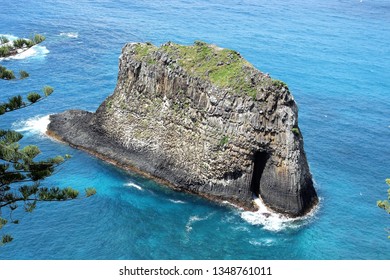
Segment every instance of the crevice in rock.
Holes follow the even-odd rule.
[[[264,151],[256,151],[253,156],[253,167],[251,184],[250,189],[252,193],[258,197],[260,193],[260,182],[269,156],[268,152]]]

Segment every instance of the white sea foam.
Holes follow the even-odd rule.
[[[62,32],[61,31],[60,36],[71,38],[78,38],[79,34],[78,36],[78,32]]]
[[[10,34],[0,34],[1,37],[3,37],[3,36],[7,38],[9,41],[13,41],[19,38],[15,36]]]
[[[39,58],[37,59],[45,57],[49,52],[49,51],[45,46],[35,45],[27,50],[12,56],[7,57],[3,58],[0,58],[0,62],[2,60],[9,60],[13,59],[18,60],[25,59],[30,57]]]
[[[213,213],[210,213],[210,214],[204,217],[201,217],[196,215],[190,216],[190,217],[186,225],[186,232],[191,232],[193,228],[193,224],[200,221],[206,220],[211,217],[212,214],[213,216]]]
[[[37,116],[24,120],[14,123],[12,126],[13,129],[19,132],[29,132],[35,134],[42,135],[42,136],[46,135],[46,133],[47,127],[50,121],[49,119],[49,115],[44,115],[46,116]]]
[[[173,202],[171,203],[180,204],[185,204],[187,203],[181,200],[179,200],[169,199],[169,201]]]
[[[237,226],[232,228],[236,231],[246,232],[250,232],[250,229],[246,226]]]
[[[237,209],[242,209],[240,210],[244,209],[228,201],[222,201],[222,204],[225,204]]]
[[[267,238],[262,238],[264,239],[254,240],[250,240],[249,242],[250,244],[255,246],[264,247],[264,246],[268,247],[272,246],[275,242],[273,239]]]
[[[125,185],[125,186],[134,188],[142,191],[144,189],[142,187],[134,183],[130,182],[123,185]]]
[[[204,220],[205,219],[198,216],[194,215],[196,216],[191,216],[188,221],[186,225],[186,231],[188,232],[192,231],[193,228],[192,227],[193,224],[198,221]]]
[[[262,225],[264,229],[276,232],[284,230],[288,228],[298,228],[303,225],[307,223],[314,215],[318,208],[318,207],[305,217],[291,218],[275,212],[266,207],[261,198],[255,198],[254,201],[258,207],[258,212],[243,211],[240,216],[249,223],[253,225]]]

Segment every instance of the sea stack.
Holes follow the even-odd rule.
[[[260,197],[266,205],[275,211],[291,216],[301,216],[308,212],[318,201],[303,146],[303,138],[298,126],[298,108],[286,84],[259,71],[243,58],[238,52],[197,41],[190,47],[169,42],[159,47],[146,43],[129,43],[125,45],[120,56],[118,80],[114,93],[106,99],[94,113],[78,110],[72,110],[50,116],[48,134],[77,148],[82,149],[118,166],[138,172],[163,182],[172,187],[200,195],[214,200],[230,202],[248,209],[254,209],[253,198]]]

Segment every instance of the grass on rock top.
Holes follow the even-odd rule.
[[[147,44],[137,44],[135,47],[135,51],[137,59],[142,60],[158,49],[157,47],[149,43],[145,43]]]
[[[214,45],[210,45],[203,42],[196,41],[193,46],[187,46],[171,43],[167,43],[159,48],[150,44],[139,44],[135,46],[135,52],[137,59],[145,60],[150,63],[152,55],[155,51],[162,51],[170,55],[184,70],[193,75],[209,81],[217,86],[231,89],[238,94],[245,94],[251,96],[255,96],[257,91],[255,85],[253,85],[246,69],[254,67],[249,62],[242,58],[238,52],[232,50],[220,48]]]

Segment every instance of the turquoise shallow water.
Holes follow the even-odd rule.
[[[23,69],[30,73],[30,78],[22,81],[0,81],[1,99],[39,89],[48,84],[56,89],[52,97],[28,109],[2,116],[0,126],[18,129],[24,132],[23,144],[31,143],[39,145],[45,157],[68,153],[74,156],[57,174],[46,181],[46,185],[71,186],[81,189],[93,185],[99,193],[92,198],[60,203],[41,203],[32,215],[17,211],[22,223],[4,228],[16,238],[11,244],[0,248],[0,259],[390,259],[390,245],[385,228],[390,226],[389,216],[376,207],[376,200],[386,197],[385,178],[390,177],[390,70],[390,2],[382,0],[339,0],[319,1],[309,0],[229,1],[117,1],[5,1],[1,4],[0,33],[22,37],[37,32],[45,35],[48,39],[30,55],[16,60],[0,61],[3,65],[14,70]],[[260,70],[288,83],[300,108],[299,119],[308,158],[321,200],[320,207],[314,215],[302,221],[263,220],[225,205],[218,205],[194,196],[176,192],[133,174],[123,172],[84,153],[48,139],[39,132],[44,116],[72,108],[94,110],[114,90],[121,47],[128,41],[150,41],[155,44],[171,41],[190,45],[194,40],[202,40],[237,50]]]

